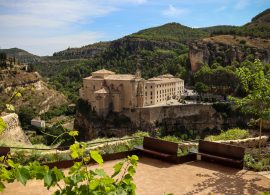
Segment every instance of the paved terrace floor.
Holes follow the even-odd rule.
[[[238,170],[202,161],[190,162],[189,163],[176,165],[145,157],[141,157],[138,166],[135,178],[135,182],[137,186],[137,195],[162,195],[170,193],[174,193],[174,195],[183,195],[208,194],[213,191],[215,194],[232,195],[255,194],[264,191],[270,191],[270,180],[267,178],[255,172],[243,170]],[[3,194],[16,195],[14,194],[29,195],[41,195],[51,194],[52,192],[48,191],[43,187],[43,183],[40,181],[31,181],[25,187],[18,183],[8,184],[6,189]],[[108,173],[112,173],[112,168],[114,164],[118,162],[118,160],[106,162],[103,167]]]

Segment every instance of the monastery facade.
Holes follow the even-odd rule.
[[[92,73],[92,76],[83,79],[83,85],[80,91],[80,97],[85,100],[91,105],[92,109],[96,111],[99,116],[105,116],[111,111],[116,112],[120,112],[126,109],[132,109],[132,108],[149,106],[166,102],[167,100],[174,99],[179,100],[184,91],[184,82],[181,78],[176,78],[169,74],[163,75],[146,80],[141,77],[140,71],[137,71],[135,75],[127,74],[115,74],[115,72],[110,71],[103,69]]]

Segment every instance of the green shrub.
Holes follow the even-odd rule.
[[[181,139],[175,136],[168,135],[168,136],[161,137],[160,139],[167,141],[178,143],[181,142]]]
[[[246,130],[244,130],[237,128],[233,129],[232,129],[225,131],[224,130],[221,134],[217,135],[208,136],[204,139],[210,141],[227,140],[234,140],[247,138],[249,136],[249,132]]]
[[[246,168],[251,169],[255,171],[270,171],[270,155],[262,157],[258,157],[254,156],[251,154],[246,154],[244,157],[244,164]]]

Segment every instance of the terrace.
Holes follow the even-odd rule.
[[[194,153],[187,152],[181,153],[181,144],[178,145],[178,149],[177,156],[170,158],[160,158],[154,155],[145,153],[138,149],[134,149],[134,147],[143,144],[141,137],[133,137],[114,140],[90,142],[88,150],[97,149],[102,152],[104,161],[102,168],[110,175],[113,171],[113,166],[122,159],[129,155],[135,154],[139,156],[139,161],[134,179],[137,187],[136,194],[170,194],[168,193],[189,195],[196,194],[208,194],[213,192],[215,194],[259,194],[262,192],[269,191],[270,187],[270,172],[257,172],[246,170],[241,170],[225,166],[218,163],[214,163],[197,160]],[[29,182],[24,186],[17,182],[11,184],[7,184],[7,187],[2,194],[12,194],[19,193],[28,195],[41,194],[52,194],[56,189],[47,190],[43,185],[43,181],[39,180],[34,180]],[[46,164],[51,168],[55,166],[64,169],[65,174],[69,171],[65,168],[71,167],[74,162],[73,160],[62,158],[68,155],[67,151],[48,151],[41,154],[46,153],[50,155],[63,155],[63,157],[55,157],[49,161],[42,162]],[[166,147],[162,144],[161,140],[160,143],[155,142],[153,150]],[[25,159],[33,159],[33,151],[29,150],[30,156],[21,156]],[[93,164],[89,165],[89,169],[95,169],[98,165]],[[17,150],[14,146],[11,150],[13,154]],[[13,156],[15,161],[20,156]],[[41,150],[53,150],[45,148]],[[51,159],[48,156],[43,159]],[[215,152],[218,149],[214,147]],[[24,151],[28,151],[26,148]]]
[[[138,165],[135,177],[135,182],[137,186],[137,195],[145,195],[143,194],[151,195],[161,195],[170,193],[177,194],[193,195],[194,194],[208,194],[212,192],[216,194],[228,194],[232,195],[247,194],[256,194],[265,191],[269,191],[270,187],[270,180],[267,178],[253,171],[239,170],[203,161],[193,161],[181,164],[174,164],[143,156],[141,156]],[[26,187],[21,184],[16,182],[8,185],[4,192],[1,194],[6,195],[14,194],[35,195],[40,194],[47,195],[52,194],[53,190],[54,189],[48,190],[43,186],[43,182],[35,180],[27,183]],[[107,173],[113,173],[112,167],[120,160],[112,160],[104,163],[103,167]],[[94,165],[90,167],[95,169],[98,165]]]

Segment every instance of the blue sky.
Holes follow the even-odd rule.
[[[250,19],[260,12],[270,7],[270,0],[0,0],[0,47],[5,48],[18,47],[38,55],[51,55],[55,52],[71,47],[78,47],[100,41],[104,41],[113,40],[138,31],[142,29],[161,25],[170,22],[177,22],[192,27],[203,27],[217,25],[242,25],[250,21]]]

